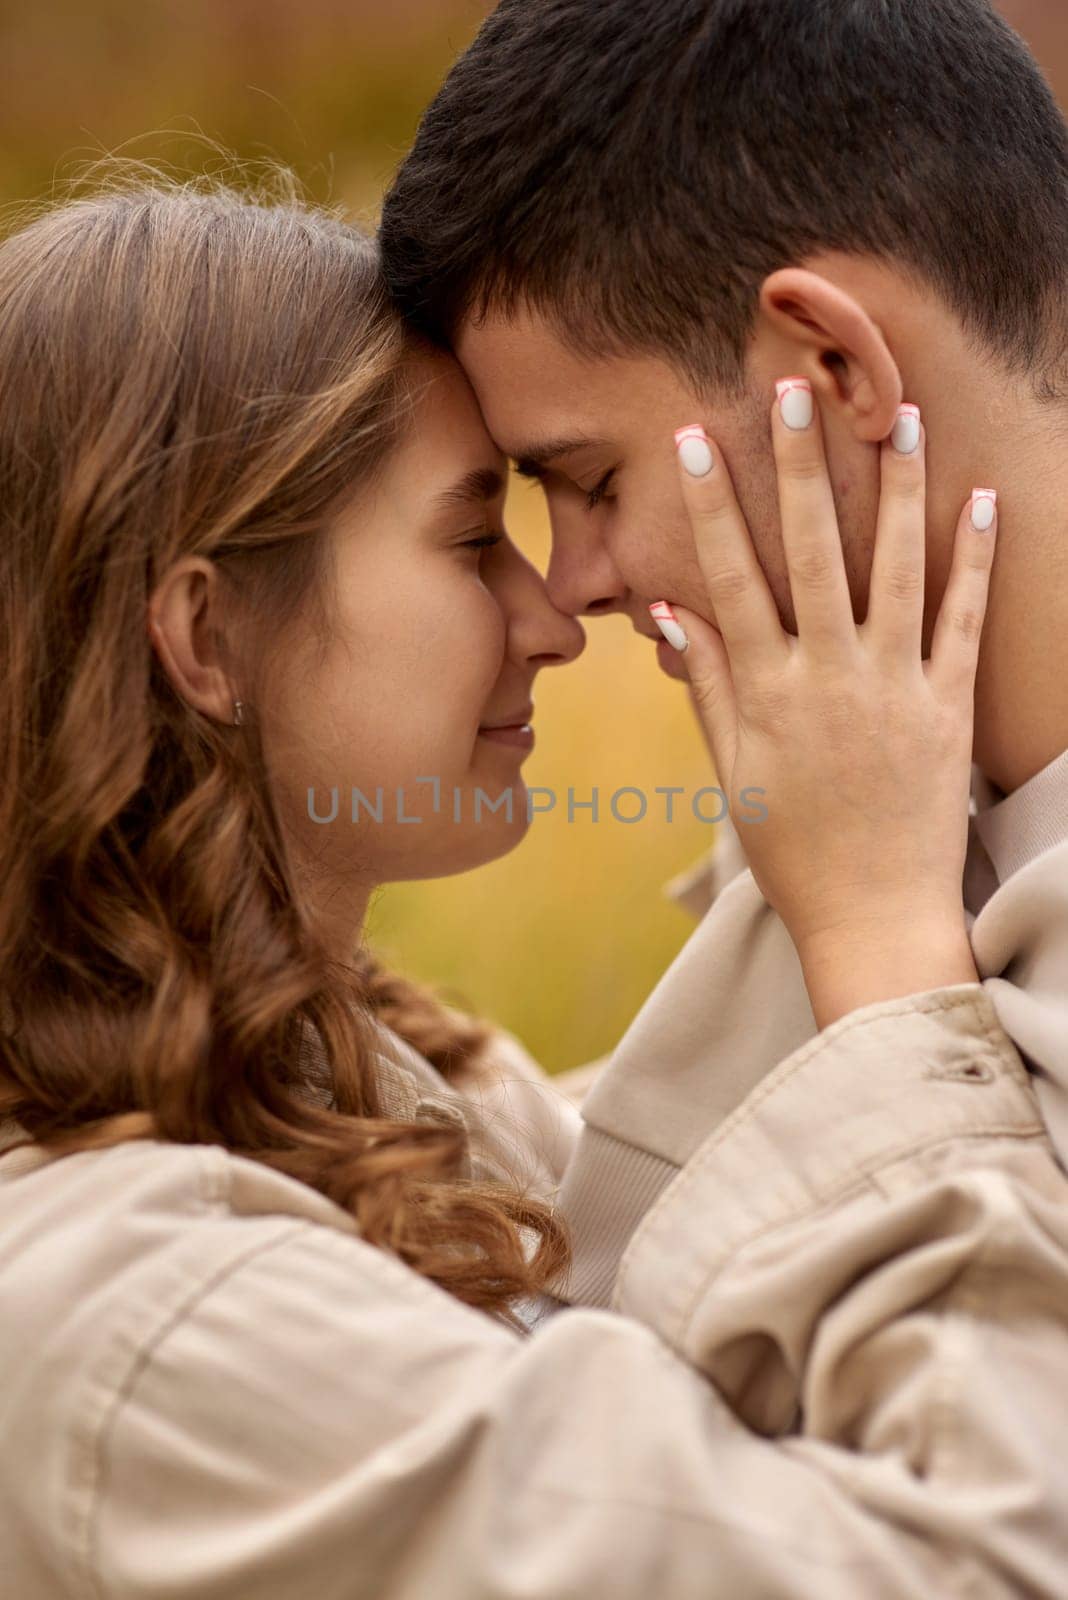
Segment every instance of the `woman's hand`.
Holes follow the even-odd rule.
[[[881,447],[881,496],[867,617],[859,626],[853,616],[817,409],[806,380],[783,380],[772,416],[782,527],[798,636],[784,632],[721,455],[699,426],[677,435],[680,478],[716,626],[680,606],[672,610],[690,642],[681,657],[756,881],[796,943],[819,1027],[860,1005],[953,983],[978,981],[963,920],[962,879],[967,840],[975,676],[996,532],[996,494],[977,490],[959,520],[951,572],[927,662],[921,647],[925,558],[925,438],[916,407],[904,407],[893,437],[916,447],[904,454],[888,439]],[[753,822],[753,802],[741,803],[746,788],[762,790],[766,820]],[[657,602],[652,614],[662,623],[667,602]]]

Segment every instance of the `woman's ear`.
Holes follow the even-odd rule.
[[[858,439],[876,443],[891,434],[904,395],[900,372],[880,329],[856,298],[815,272],[800,268],[785,268],[768,275],[761,287],[754,359],[761,362],[761,342],[775,346],[775,367],[809,377],[821,406],[840,415]],[[785,340],[793,349],[783,366],[782,347]]]
[[[219,623],[220,588],[217,569],[204,558],[188,557],[176,563],[157,586],[148,603],[146,625],[151,642],[176,692],[197,710],[222,722],[231,723],[236,695],[224,668]]]

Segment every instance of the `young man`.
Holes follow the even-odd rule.
[[[858,1112],[814,1158],[769,1140],[769,1217],[786,1172],[812,1207],[867,1175],[876,1120],[858,1106],[870,1078],[906,1070],[937,1078],[947,1049],[961,1080],[983,1081],[991,1032],[1005,1029],[1023,1058],[1061,1166],[1068,1165],[1068,175],[1068,130],[1022,40],[981,0],[502,0],[432,103],[385,202],[380,239],[391,292],[416,328],[456,350],[499,446],[545,486],[554,537],[548,584],[558,606],[582,617],[622,612],[653,641],[650,602],[674,601],[714,620],[678,495],[674,430],[701,421],[722,452],[785,627],[795,622],[780,533],[768,413],[777,378],[806,376],[820,405],[854,609],[862,617],[874,545],[879,443],[891,433],[902,401],[918,406],[929,436],[925,651],[946,583],[957,510],[975,484],[997,488],[1001,529],[977,683],[972,815],[964,894],[984,1004],[962,1033],[954,989],[859,1010],[829,1030],[839,1062],[855,1061]],[[560,1195],[577,1244],[567,1300],[634,1312],[684,1351],[700,1264],[671,1258],[672,1226],[695,1201],[711,1151],[767,1114],[790,1075],[812,1069],[816,1030],[795,955],[729,829],[702,876],[678,889],[703,920],[581,1103],[585,1127]],[[628,1287],[635,1262],[665,1252],[661,1297],[637,1305]],[[773,1302],[803,1292],[787,1267],[763,1288],[768,1342],[783,1338]],[[914,1238],[921,1257],[938,1231],[928,1216]],[[695,1038],[693,1016],[718,1019]],[[880,1192],[897,1183],[889,1157]],[[662,648],[664,670],[686,675]],[[802,1344],[783,1360],[805,1366]]]

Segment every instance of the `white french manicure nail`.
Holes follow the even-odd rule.
[[[688,648],[689,640],[668,602],[657,602],[649,607],[650,613],[664,637],[676,650],[683,652]]]
[[[989,531],[994,520],[997,496],[997,491],[990,489],[972,489],[971,524],[975,531]]]
[[[805,429],[811,425],[814,413],[814,403],[810,381],[799,376],[777,381],[776,386],[782,418],[787,427],[795,431]]]
[[[912,454],[917,448],[920,441],[920,412],[917,406],[909,404],[902,404],[899,409],[891,435],[891,442],[895,450],[903,454]]]
[[[712,470],[714,463],[714,457],[704,429],[698,424],[678,430],[674,436],[680,459],[684,468],[689,475],[696,478],[707,476]]]

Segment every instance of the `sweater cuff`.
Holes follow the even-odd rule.
[[[564,1282],[553,1287],[553,1293],[561,1300],[574,1305],[610,1307],[622,1255],[638,1223],[680,1171],[675,1164],[584,1123],[560,1188],[556,1203],[572,1233],[573,1253],[570,1273]]]

